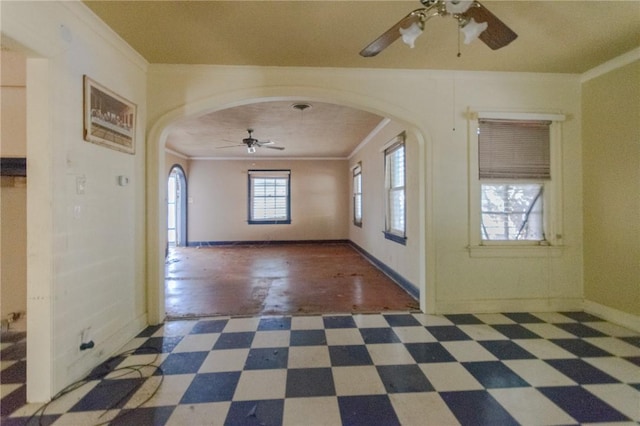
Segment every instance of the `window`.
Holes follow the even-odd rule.
[[[361,227],[362,225],[362,175],[361,164],[359,163],[353,170],[353,221],[354,225]]]
[[[483,240],[526,240],[541,241],[545,239],[543,228],[542,208],[544,184],[486,184],[482,183],[481,188],[481,232]]]
[[[386,198],[386,221],[385,238],[404,244],[406,243],[405,180],[405,147],[404,134],[397,136],[394,143],[384,150],[385,160],[385,176]]]
[[[291,224],[290,209],[290,170],[284,170],[262,171],[260,170],[249,170],[249,224]]]
[[[491,240],[508,241],[518,240],[541,241],[545,240],[543,225],[543,201],[544,183],[551,179],[550,170],[549,121],[484,120],[480,120],[478,140],[479,176],[481,183],[481,230],[482,240],[487,241]]]
[[[552,242],[557,243],[561,236],[559,232],[559,213],[555,208],[559,194],[559,173],[552,173],[553,158],[559,156],[559,137],[555,137],[556,143],[552,145],[553,124],[550,119],[558,116],[541,117],[532,115],[531,119],[524,117],[505,119],[480,117],[478,121],[477,170],[474,174],[478,177],[477,186],[478,223],[476,228],[479,236],[475,242],[481,244],[525,242],[531,244],[548,245]]]

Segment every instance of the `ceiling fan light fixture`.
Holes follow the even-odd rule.
[[[414,48],[416,39],[421,35],[423,31],[423,26],[421,21],[420,24],[414,22],[406,29],[401,27],[399,30],[402,37],[402,41],[406,44],[411,48]]]
[[[478,38],[482,32],[486,30],[488,26],[487,22],[480,23],[476,22],[472,17],[468,22],[460,27],[460,31],[464,34],[464,43],[469,44]]]
[[[246,149],[249,151],[247,152],[251,154],[256,152],[256,147],[252,146],[250,146]]]

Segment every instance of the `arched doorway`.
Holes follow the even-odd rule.
[[[169,174],[167,185],[167,239],[168,247],[176,246],[183,247],[187,245],[187,185],[185,173],[181,166],[174,164]]]
[[[432,226],[427,214],[431,190],[429,185],[427,161],[429,154],[430,146],[426,141],[428,132],[417,124],[414,114],[400,107],[369,97],[342,91],[297,86],[272,88],[244,89],[188,104],[166,112],[151,128],[149,135],[149,160],[147,170],[151,186],[148,193],[149,206],[160,206],[159,210],[151,209],[147,220],[149,257],[148,268],[148,319],[151,324],[162,322],[164,318],[164,306],[165,300],[163,268],[164,250],[166,246],[166,204],[163,194],[166,180],[163,164],[165,164],[165,145],[172,123],[184,117],[220,110],[233,106],[273,100],[312,101],[326,102],[353,107],[379,114],[405,124],[408,133],[417,141],[418,153],[417,181],[419,193],[417,209],[418,246],[417,251],[420,262],[417,281],[421,309],[426,312],[432,311],[431,301],[435,300],[435,289],[426,285],[427,281],[432,281],[432,277],[427,277],[433,269],[426,266],[434,260],[426,255],[426,247],[432,243],[427,241],[428,229]],[[161,187],[156,186],[159,182]]]

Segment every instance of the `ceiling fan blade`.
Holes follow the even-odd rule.
[[[280,146],[276,146],[264,145],[264,148],[266,148],[280,150],[284,150],[285,148]]]
[[[479,37],[482,41],[492,49],[495,50],[499,49],[507,45],[517,38],[517,34],[481,4],[476,1],[475,4],[461,15],[470,19],[472,18],[479,23],[487,22],[488,26],[486,30],[481,33]]]
[[[243,147],[246,145],[242,144],[238,144],[240,145],[232,145],[224,146],[214,147],[217,149],[231,148],[238,147]]]
[[[262,146],[268,145],[272,145],[276,142],[269,140],[265,141],[260,141],[256,142],[257,145]]]
[[[400,28],[408,28],[414,23],[418,24],[424,16],[420,13],[425,9],[419,9],[412,12],[407,15],[372,42],[359,53],[362,57],[371,57],[375,56],[394,42],[401,37]]]

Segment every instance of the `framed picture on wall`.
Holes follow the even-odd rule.
[[[108,89],[85,75],[84,80],[84,137],[86,141],[131,154],[135,153],[136,105]]]

